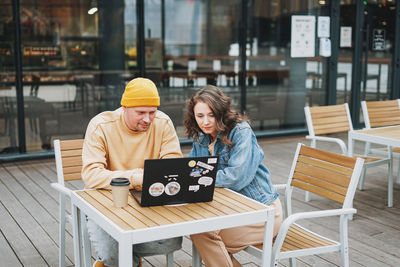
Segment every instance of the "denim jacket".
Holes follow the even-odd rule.
[[[214,146],[214,154],[219,156],[219,161],[216,182],[216,186],[228,188],[267,205],[271,204],[274,200],[278,198],[278,193],[271,183],[270,176],[270,172],[262,162],[264,155],[262,148],[258,145],[257,140],[250,126],[247,122],[240,122],[231,131],[228,137],[234,144],[230,150],[221,140],[221,134],[217,134],[217,139]],[[198,139],[193,145],[190,156],[205,156],[210,155],[208,148],[210,141],[210,136],[201,133]]]

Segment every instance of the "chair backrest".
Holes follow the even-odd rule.
[[[77,139],[75,140],[66,140],[62,141],[58,140],[54,140],[54,147],[56,163],[57,173],[58,179],[58,183],[64,185],[64,181],[79,180],[81,179],[82,159],[82,148],[84,139]]]
[[[396,125],[400,125],[400,101],[398,98],[397,100],[375,101],[363,101],[361,102],[364,120],[366,128],[371,128],[376,127]]]
[[[327,198],[343,204],[343,207],[349,208],[351,207],[356,188],[361,172],[364,160],[360,158],[354,158],[306,146],[302,144],[298,144],[288,183],[290,186],[299,188]],[[291,192],[288,192],[290,197]]]
[[[306,107],[304,108],[305,112],[306,120],[310,136],[335,133],[346,132],[353,130],[349,109],[347,103],[339,105],[324,106]]]

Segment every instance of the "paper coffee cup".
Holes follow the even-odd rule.
[[[127,206],[128,201],[129,187],[130,184],[129,179],[125,178],[114,178],[110,183],[112,191],[113,200],[115,208],[116,207],[123,207]]]

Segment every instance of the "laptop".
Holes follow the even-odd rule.
[[[190,157],[166,159],[149,159],[144,161],[144,173],[142,191],[131,189],[130,192],[132,195],[141,206],[152,206],[178,204],[188,203],[205,202],[212,201],[213,197],[217,170],[218,162],[218,157],[214,156],[208,156],[206,157]]]

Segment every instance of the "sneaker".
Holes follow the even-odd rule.
[[[105,267],[105,266],[101,261],[97,260],[93,263],[92,267]]]
[[[93,263],[92,267],[106,267],[101,261],[97,260]],[[139,258],[139,262],[138,267],[142,267],[142,258]]]

